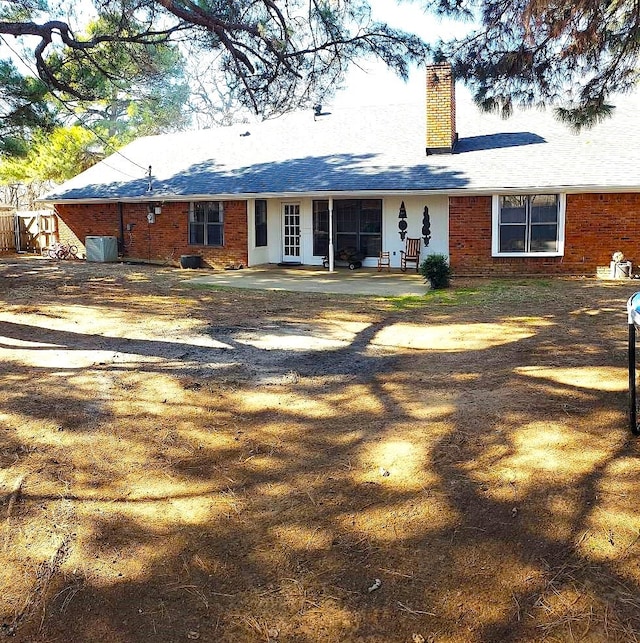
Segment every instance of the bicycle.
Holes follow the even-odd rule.
[[[64,260],[69,258],[74,259],[78,259],[78,248],[72,244],[54,243],[47,250],[47,256],[52,259]]]

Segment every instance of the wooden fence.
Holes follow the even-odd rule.
[[[15,251],[16,247],[15,230],[15,216],[13,212],[0,212],[0,251],[4,252],[11,251]]]
[[[0,212],[0,252],[36,252],[40,253],[46,248],[59,240],[58,223],[57,217],[51,210],[43,210],[39,211]],[[19,228],[16,234],[16,224]]]

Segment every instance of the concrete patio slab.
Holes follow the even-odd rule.
[[[430,289],[422,277],[414,272],[403,273],[399,271],[379,272],[375,269],[362,268],[357,270],[339,269],[332,273],[320,268],[308,267],[281,267],[270,265],[237,270],[213,272],[193,278],[188,283],[221,287],[339,294],[385,296],[422,296]]]

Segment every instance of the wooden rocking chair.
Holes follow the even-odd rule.
[[[421,238],[406,238],[406,246],[405,250],[400,252],[401,256],[401,271],[406,273],[407,263],[415,263],[416,272],[419,272],[419,264],[421,249]]]

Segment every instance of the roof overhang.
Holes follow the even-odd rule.
[[[417,196],[486,196],[498,194],[562,193],[567,194],[596,193],[640,193],[640,186],[636,185],[603,186],[593,185],[539,185],[537,186],[494,186],[479,188],[468,187],[462,188],[423,190],[388,190],[334,191],[242,193],[177,195],[147,194],[139,197],[67,199],[61,198],[41,198],[36,202],[66,205],[83,205],[113,203],[183,202],[213,200],[224,201],[262,199],[300,199],[304,198],[321,199],[338,196],[345,198],[373,198]]]
[[[342,197],[353,198],[365,198],[395,196],[405,196],[410,193],[419,196],[436,195],[446,195],[450,191],[444,190],[383,190],[339,191],[334,191],[249,193],[235,194],[231,193],[215,194],[169,195],[156,194],[158,195],[147,194],[139,197],[67,199],[62,198],[38,199],[40,202],[66,205],[71,204],[125,203],[172,202],[182,202],[212,200],[225,201],[259,199],[298,199],[305,198],[320,199],[338,195]]]

